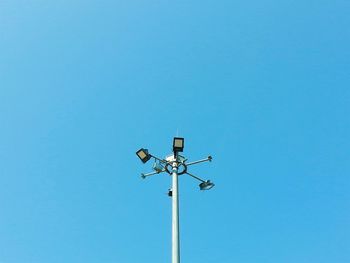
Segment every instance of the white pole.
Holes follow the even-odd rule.
[[[179,194],[178,187],[178,175],[177,160],[173,163],[172,178],[172,263],[180,263],[180,249],[179,244],[180,246],[179,235],[179,205],[178,192]]]

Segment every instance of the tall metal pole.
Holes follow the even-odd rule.
[[[172,170],[172,263],[180,263],[180,254],[179,229],[179,202],[178,195],[179,197],[178,184],[178,166],[177,159],[172,165],[173,169]]]
[[[136,152],[136,154],[144,164],[152,158],[154,158],[156,161],[155,165],[153,166],[154,172],[149,173],[145,174],[143,173],[141,174],[143,179],[153,175],[165,172],[172,176],[172,188],[168,195],[172,197],[172,263],[180,263],[180,250],[179,227],[179,198],[178,175],[186,174],[197,180],[201,182],[199,185],[200,190],[207,190],[211,189],[215,185],[209,180],[206,181],[186,171],[188,166],[212,160],[212,156],[209,156],[205,159],[199,160],[194,162],[186,163],[187,159],[185,157],[178,154],[179,152],[183,152],[184,146],[184,138],[175,137],[173,143],[173,155],[168,155],[165,159],[161,159],[150,154],[147,149],[142,148]]]

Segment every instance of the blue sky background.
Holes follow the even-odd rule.
[[[182,263],[346,263],[350,262],[350,120],[350,31],[349,0],[317,0],[211,1],[207,0],[167,1],[92,1],[0,0],[0,263],[104,263],[171,262],[171,201],[166,194],[171,182],[170,177],[164,174],[145,180],[140,179],[140,173],[150,171],[151,163],[143,166],[134,153],[139,147],[148,147],[152,153],[163,157],[171,151],[172,138],[177,132],[186,139],[185,155],[192,161],[213,154],[213,163],[190,168],[190,172],[217,183],[212,191],[199,192],[197,182],[186,176],[180,176],[181,236]]]

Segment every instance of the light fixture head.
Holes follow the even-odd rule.
[[[142,148],[136,152],[136,154],[140,159],[143,163],[146,163],[152,156],[149,154],[147,149]]]
[[[164,171],[165,171],[164,168],[164,167],[161,163],[156,161],[153,165],[153,170],[154,170],[158,173],[160,173]]]
[[[175,153],[179,152],[183,152],[184,146],[184,138],[178,137],[174,137],[173,142],[173,150]]]
[[[215,184],[211,182],[209,181],[211,180],[208,180],[199,184],[200,190],[209,190],[215,186]]]

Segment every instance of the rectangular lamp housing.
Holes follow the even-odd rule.
[[[149,154],[147,149],[142,148],[136,152],[136,154],[144,164],[145,163],[151,158],[151,155]]]
[[[183,152],[184,146],[184,138],[178,137],[174,137],[173,144],[173,151],[176,152]]]

